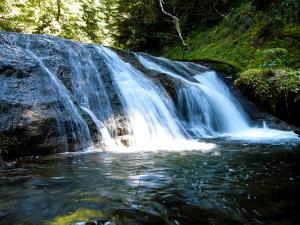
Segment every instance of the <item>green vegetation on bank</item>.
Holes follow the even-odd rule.
[[[164,51],[164,55],[173,59],[186,60],[206,60],[208,59],[227,63],[234,65],[243,70],[255,67],[268,67],[275,68],[285,66],[296,68],[300,68],[300,32],[299,15],[300,4],[296,1],[286,0],[275,3],[263,10],[258,10],[254,0],[245,0],[240,4],[236,4],[228,15],[224,16],[224,19],[217,25],[207,29],[201,29],[192,33],[188,38],[189,47],[183,46],[179,44],[174,46],[167,46]]]
[[[262,106],[270,112],[280,117],[289,121],[294,121],[296,118],[296,124],[299,125],[296,113],[299,113],[300,99],[300,2],[291,0],[275,1],[270,1],[262,7],[258,1],[250,0],[244,0],[234,6],[228,15],[225,16],[217,25],[210,28],[196,30],[187,38],[189,45],[185,46],[180,45],[168,46],[164,49],[163,55],[172,59],[181,60],[207,62],[220,71],[231,75],[236,79],[235,84],[240,90],[252,100]]]

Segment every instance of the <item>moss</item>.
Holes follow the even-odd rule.
[[[251,69],[244,71],[246,72],[241,73],[240,78],[236,80],[234,84],[244,93],[248,95],[250,98],[260,102],[267,106],[274,111],[276,110],[275,106],[276,106],[275,102],[277,97],[277,92],[274,90],[270,88],[270,83],[274,82],[273,81],[273,74],[271,70],[267,69],[262,69],[258,68],[260,69]]]
[[[299,97],[300,95],[300,70],[282,69],[278,69],[274,71],[276,79],[275,80],[274,85],[277,90],[281,92],[289,92],[297,94]]]
[[[76,211],[67,215],[59,216],[57,217],[52,221],[47,224],[52,225],[72,225],[77,222],[85,222],[89,221],[93,219],[99,219],[99,217],[103,217],[103,213],[101,211],[97,211],[84,208],[80,209],[79,209]]]
[[[240,74],[240,78],[235,81],[235,85],[247,96],[252,100],[257,103],[263,106],[267,109],[276,114],[280,116],[285,117],[293,116],[296,112],[300,102],[300,71],[284,68],[274,70],[270,69],[257,68],[255,69],[250,69]]]
[[[201,58],[200,61],[200,63],[209,67],[215,70],[224,74],[232,76],[235,80],[237,78],[236,76],[240,71],[241,73],[241,67],[233,62],[229,61],[222,61],[217,59]]]
[[[281,32],[284,36],[291,37],[293,37],[300,38],[300,25],[298,24],[289,24],[285,26],[284,27]]]
[[[294,70],[286,68],[276,69],[275,70],[267,69],[255,68],[257,69],[250,69],[240,74],[240,77],[234,83],[238,86],[242,82],[243,84],[252,86],[256,89],[261,89],[260,93],[263,94],[265,88],[271,89],[275,89],[276,91],[280,92],[284,90],[290,92],[298,93],[300,90],[300,70]],[[262,96],[262,98],[266,98],[268,96]]]

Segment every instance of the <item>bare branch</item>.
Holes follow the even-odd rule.
[[[181,29],[180,30],[180,25],[178,17],[175,16],[165,11],[163,5],[163,0],[159,0],[160,7],[163,13],[168,16],[172,18],[175,25],[175,27],[180,38],[183,44],[183,45],[187,45],[187,44],[184,40],[182,36]]]

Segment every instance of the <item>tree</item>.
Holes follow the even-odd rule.
[[[139,50],[155,52],[160,50],[166,46],[181,41],[185,44],[183,34],[187,35],[192,31],[196,29],[203,29],[213,25],[220,20],[227,11],[232,3],[238,1],[230,0],[212,0],[208,1],[190,0],[88,0],[29,0],[25,1],[15,0],[2,0],[0,3],[0,29],[20,32],[49,34],[86,42],[91,42],[111,44],[118,47],[134,50]],[[169,24],[175,23],[175,28]]]

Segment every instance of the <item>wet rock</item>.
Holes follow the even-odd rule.
[[[145,211],[136,209],[117,209],[112,212],[114,219],[115,224],[119,225],[128,225],[132,224],[139,225],[161,225],[168,224],[165,219],[159,215],[154,214],[150,212]]]
[[[73,225],[111,225],[111,222],[105,219],[100,219],[96,221],[82,222],[78,222]]]
[[[298,135],[300,138],[300,130],[296,130],[296,131],[293,132]]]
[[[10,169],[15,167],[16,163],[14,162],[6,162],[0,159],[0,169]]]
[[[106,219],[100,219],[96,221],[97,225],[111,225],[111,222]]]
[[[128,134],[127,121],[117,90],[106,65],[102,57],[93,45],[84,44],[45,35],[31,35],[7,32],[0,32],[0,81],[1,85],[0,92],[0,159],[8,160],[31,155],[44,155],[68,151],[77,151],[87,147],[92,143],[96,146],[103,147],[96,125],[91,116],[80,107],[83,101],[91,103],[91,107],[100,107],[92,104],[95,100],[99,101],[104,112],[107,106],[106,93],[113,112],[103,113],[103,121],[116,129],[112,135],[124,137]],[[80,90],[86,82],[93,83],[99,82],[95,79],[99,75],[103,81],[103,86],[99,85],[89,92],[87,101]],[[129,145],[128,141],[124,140],[124,145]],[[84,136],[82,130],[89,133]],[[65,97],[62,93],[66,93],[69,97]],[[96,73],[97,76],[90,75]],[[92,67],[93,71],[88,70]],[[63,87],[62,91],[59,86]],[[70,108],[74,108],[73,112]]]
[[[75,49],[81,44],[43,35],[28,35],[16,33],[4,32],[0,32],[0,81],[1,85],[0,92],[0,157],[5,160],[31,155],[42,155],[68,151],[74,151],[86,147],[86,146],[74,141],[74,137],[81,135],[73,128],[78,126],[66,108],[64,101],[51,77],[48,73],[52,73],[70,90],[72,100],[78,111],[80,111],[75,96],[76,90],[73,89],[74,72],[66,61],[68,58],[68,44],[73,43]],[[48,71],[40,66],[37,60],[29,53],[29,49],[41,58]],[[92,121],[86,117],[86,122],[92,134],[95,134],[95,127]],[[85,113],[80,112],[83,118]]]

